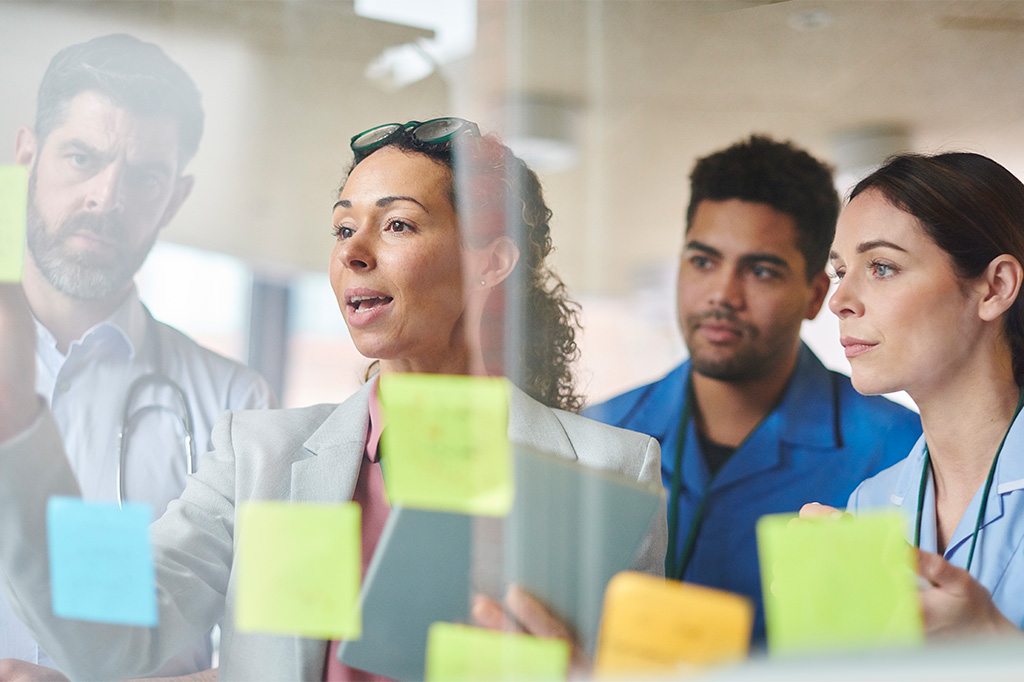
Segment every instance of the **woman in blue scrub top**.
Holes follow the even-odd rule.
[[[838,223],[831,260],[839,285],[829,305],[839,319],[842,345],[851,364],[853,386],[864,395],[906,390],[919,406],[924,434],[906,459],[859,485],[848,502],[850,511],[881,507],[898,508],[908,517],[911,539],[920,550],[919,571],[933,586],[921,592],[926,630],[930,635],[964,630],[1019,633],[1024,624],[1024,437],[1024,299],[1020,296],[1024,269],[1024,185],[1007,170],[987,157],[969,153],[950,153],[933,156],[900,155],[856,185]],[[822,513],[820,505],[809,505],[806,514]]]

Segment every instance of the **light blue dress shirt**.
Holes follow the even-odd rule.
[[[1024,413],[1014,420],[1001,452],[973,558],[971,573],[992,595],[995,604],[1007,619],[1024,629]],[[896,508],[906,517],[908,541],[913,541],[918,505],[918,495],[924,460],[924,440],[922,436],[906,458],[862,483],[850,496],[848,510],[855,513],[867,509]],[[965,569],[983,492],[979,489],[964,513],[943,556],[953,565]],[[929,475],[925,492],[921,530],[921,549],[937,552],[937,535],[934,478]]]
[[[118,438],[127,389],[136,377],[155,371],[167,375],[183,389],[191,407],[198,467],[202,467],[202,454],[210,449],[209,437],[216,418],[226,410],[274,407],[274,399],[268,384],[255,371],[202,347],[176,329],[156,321],[133,292],[109,319],[96,325],[69,346],[66,355],[58,350],[53,335],[37,321],[37,392],[48,402],[62,436],[67,456],[85,500],[113,502],[117,499],[116,471],[119,453]],[[186,470],[182,429],[176,414],[150,410],[130,435],[125,475],[127,500],[151,504],[154,520],[161,515],[170,501],[177,498],[185,486]],[[11,609],[5,597],[0,592],[0,658],[15,658],[50,667],[54,665]],[[193,647],[173,659],[160,672],[165,675],[185,674],[210,667],[212,650],[209,635],[198,633]],[[158,404],[174,407],[170,390],[158,388],[142,392],[136,406]]]

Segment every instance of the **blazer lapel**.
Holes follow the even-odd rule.
[[[295,502],[326,503],[342,502],[352,498],[364,452],[369,423],[369,396],[376,383],[371,381],[350,398],[338,406],[304,444],[307,456],[292,464],[291,500]],[[552,410],[542,405],[512,385],[510,397],[508,433],[511,442],[573,459],[578,458],[566,432]],[[328,644],[325,640],[294,638],[296,679],[319,679],[322,675]]]
[[[303,444],[306,456],[292,464],[291,501],[303,503],[338,503],[351,500],[363,458],[369,423],[369,397],[376,381],[370,381],[351,397],[339,405]],[[295,679],[318,679],[322,678],[328,643],[323,639],[293,638]]]
[[[369,423],[369,396],[376,383],[372,380],[335,409],[303,444],[306,453],[305,457],[292,464],[291,500],[295,502],[314,502],[327,503],[347,501],[352,498],[364,453]]]

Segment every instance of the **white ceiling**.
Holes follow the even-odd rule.
[[[837,133],[879,123],[905,126],[915,149],[970,148],[987,153],[1024,176],[1024,2],[892,1],[851,0],[807,1],[532,0],[527,2],[480,0],[477,49],[472,57],[404,90],[388,94],[362,78],[363,69],[384,47],[414,40],[427,32],[356,17],[349,2],[247,2],[3,3],[0,7],[0,65],[8,103],[0,113],[0,132],[31,120],[34,90],[50,55],[64,44],[104,32],[124,29],[160,43],[193,73],[205,95],[209,129],[193,168],[198,180],[195,195],[169,230],[168,238],[238,255],[260,267],[322,269],[327,259],[330,195],[348,160],[347,139],[352,133],[383,121],[427,117],[452,112],[479,118],[486,128],[502,128],[499,104],[524,95],[563,103],[577,111],[581,161],[574,169],[543,176],[553,209],[558,263],[570,285],[579,292],[622,292],[672,264],[679,243],[687,173],[694,159],[755,131],[793,140],[826,158],[832,158]],[[792,27],[818,19],[827,24],[812,31]]]

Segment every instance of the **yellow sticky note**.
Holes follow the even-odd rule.
[[[381,377],[380,394],[385,423],[382,439],[382,457],[387,495],[391,503],[426,509],[472,514],[500,516],[507,514],[513,499],[513,483],[510,450],[507,433],[508,421],[509,385],[504,378],[416,374],[393,374]]]
[[[428,631],[426,670],[426,682],[475,682],[486,680],[490,682],[510,681],[566,680],[570,657],[569,644],[562,640],[539,638],[523,634],[497,631],[449,623],[434,623]]]
[[[250,502],[242,505],[238,520],[239,546],[237,551],[238,575],[235,618],[237,630],[296,635],[324,639],[357,639],[361,631],[359,596],[361,569],[361,515],[359,505],[352,502],[336,505],[296,504],[281,502]]]
[[[753,606],[745,597],[709,588],[667,580],[635,572],[623,572],[613,577],[606,590],[595,668],[600,677],[617,677],[677,672],[682,668],[691,668],[744,658],[748,652],[753,619]]]
[[[25,243],[27,195],[28,191],[28,172],[25,166],[0,166],[0,282],[20,282],[22,277]]]
[[[789,514],[762,517],[757,524],[758,548],[761,568],[769,649],[773,654],[919,644],[923,639],[922,619],[916,585],[914,549],[904,539],[904,519],[897,513],[876,513],[857,516],[826,517],[801,519]]]

